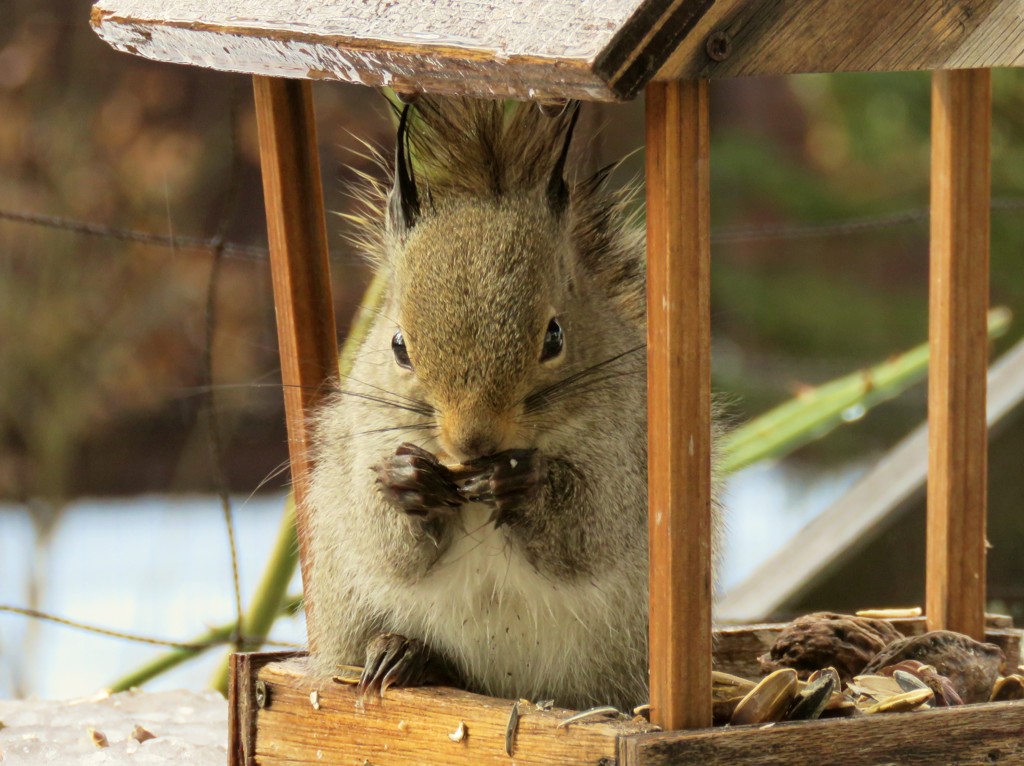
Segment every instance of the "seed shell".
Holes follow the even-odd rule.
[[[995,685],[991,697],[991,701],[1011,701],[1024,699],[1024,676],[1015,674],[999,679]]]
[[[784,717],[797,693],[797,672],[790,668],[783,668],[772,673],[766,677],[752,690],[744,698],[736,707],[730,721],[732,725],[760,724],[778,721]]]
[[[799,692],[791,706],[786,717],[790,720],[814,720],[819,717],[829,702],[836,687],[838,675],[822,674],[812,682],[808,682],[805,688]]]
[[[933,699],[934,695],[931,689],[926,688],[891,696],[864,710],[865,714],[873,714],[891,712],[908,712],[919,708]]]

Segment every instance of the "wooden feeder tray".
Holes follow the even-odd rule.
[[[310,465],[308,419],[338,368],[319,165],[309,80],[333,79],[419,92],[541,99],[619,100],[646,93],[650,592],[650,687],[652,720],[669,731],[655,732],[636,722],[558,725],[565,713],[524,708],[508,756],[505,731],[514,703],[442,688],[388,691],[385,701],[361,707],[348,687],[315,688],[306,676],[301,655],[244,654],[233,657],[231,764],[395,763],[782,764],[786,763],[1024,763],[1024,703],[998,703],[825,721],[711,729],[711,586],[710,205],[708,79],[807,72],[932,70],[932,116],[928,538],[925,612],[928,626],[985,637],[986,398],[991,106],[990,67],[1024,66],[1024,0],[589,0],[585,2],[436,0],[310,0],[300,6],[283,0],[98,0],[91,13],[95,31],[115,48],[150,59],[253,74],[303,579],[309,564],[304,498]],[[718,631],[717,668],[753,678],[752,664],[782,626],[760,625]],[[1020,633],[992,627],[987,633],[1019,660]],[[307,622],[316,622],[316,604],[307,602]]]
[[[317,683],[307,677],[304,652],[234,654],[231,693],[230,763],[278,765],[323,763],[383,766],[406,764],[566,764],[570,763],[636,766],[655,764],[783,764],[804,762],[813,751],[812,763],[943,763],[954,749],[959,763],[1014,763],[1013,756],[1024,759],[1024,702],[1000,702],[851,718],[705,729],[689,732],[663,732],[643,721],[598,719],[562,727],[558,725],[576,711],[558,709],[542,710],[526,700],[518,703],[518,724],[510,734],[509,720],[515,703],[449,688],[389,689],[384,699],[360,702],[353,686],[335,682]],[[753,679],[761,675],[756,658],[770,647],[785,623],[735,626],[716,631],[715,669]],[[1013,629],[1008,619],[990,617],[985,639],[1002,647],[1008,669],[1020,665],[1022,631]],[[904,636],[919,635],[927,630],[924,618],[889,620]]]

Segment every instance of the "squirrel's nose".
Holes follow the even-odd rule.
[[[465,462],[499,452],[505,447],[506,435],[508,428],[507,418],[495,413],[482,414],[478,408],[469,412],[454,409],[447,412],[441,419],[440,439],[445,451],[458,461]]]
[[[476,402],[463,402],[464,406],[441,410],[440,425],[440,442],[444,451],[460,463],[464,463],[508,450],[512,444],[515,427],[515,420],[511,411],[504,412],[481,406]]]
[[[467,434],[454,444],[460,454],[460,460],[469,461],[499,452],[499,446],[496,439],[492,435],[481,432]]]

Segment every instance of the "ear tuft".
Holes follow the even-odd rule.
[[[572,111],[566,131],[561,151],[550,176],[546,191],[548,203],[553,213],[557,216],[562,215],[568,206],[569,198],[569,190],[564,175],[570,145],[579,114],[581,104],[576,100],[569,107]]]
[[[420,206],[414,171],[409,150],[410,143],[409,134],[410,104],[406,104],[402,109],[396,138],[394,184],[388,199],[388,215],[390,228],[402,234],[413,228],[420,214]]]

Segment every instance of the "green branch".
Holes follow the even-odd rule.
[[[820,438],[843,423],[857,420],[873,407],[898,395],[926,377],[929,357],[928,343],[924,343],[879,365],[847,375],[836,380],[808,390],[729,433],[723,440],[721,471],[728,475],[761,460],[780,458],[802,446]],[[1007,308],[996,308],[989,313],[988,326],[990,338],[998,337],[1007,331],[1012,315]]]
[[[259,649],[268,634],[281,611],[281,606],[286,596],[288,586],[294,575],[297,563],[298,543],[295,519],[295,505],[293,493],[289,492],[279,527],[277,538],[270,557],[265,566],[263,576],[249,609],[242,619],[242,639],[236,646],[237,651],[250,651]],[[218,666],[210,685],[227,695],[229,668],[226,660]]]
[[[160,655],[149,662],[115,681],[108,689],[115,693],[137,687],[185,662],[194,658],[211,649],[231,643],[238,624],[233,621],[211,629],[194,640],[195,648],[174,650]],[[286,598],[281,608],[275,616],[291,616],[301,608],[303,598],[299,593]]]

